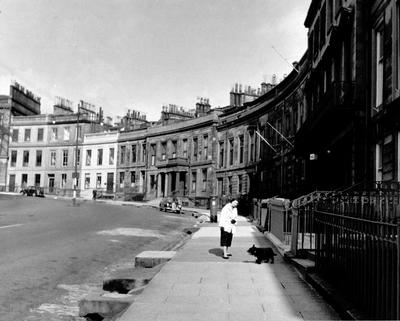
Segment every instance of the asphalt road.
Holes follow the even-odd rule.
[[[78,300],[90,290],[101,286],[105,270],[117,262],[133,261],[136,254],[144,250],[160,250],[181,236],[184,228],[193,226],[194,220],[188,215],[168,215],[147,207],[121,206],[90,202],[82,202],[76,207],[72,206],[71,201],[0,195],[0,319],[4,321],[69,320],[82,320],[76,317]]]

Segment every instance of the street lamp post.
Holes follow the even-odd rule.
[[[75,150],[75,165],[74,163],[75,169],[75,173],[73,195],[73,206],[76,206],[76,199],[78,180],[78,146],[79,128],[79,119],[80,115],[79,110],[79,105],[78,108],[77,118],[76,131]]]

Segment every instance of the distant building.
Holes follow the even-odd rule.
[[[3,95],[0,96],[0,190],[6,190],[7,170],[9,158],[9,146],[11,135],[10,127],[12,118],[14,116],[19,116],[36,115],[40,114],[40,98],[27,89],[22,86],[18,83],[14,81],[10,86],[10,92],[9,96]]]
[[[10,87],[10,107],[13,115],[18,116],[36,115],[40,114],[41,102],[41,98],[33,93],[29,90],[22,86],[18,83],[14,81]]]
[[[149,126],[149,122],[147,121],[146,116],[145,114],[141,112],[136,110],[132,110],[128,109],[128,111],[126,115],[122,117],[119,117],[119,122],[120,123],[116,124],[118,128],[120,128],[126,131],[131,130],[142,128],[145,128]]]
[[[195,112],[186,110],[182,107],[174,104],[168,104],[170,105],[165,105],[162,107],[161,116],[160,122],[164,125],[166,125],[177,122],[191,119],[196,117]]]
[[[218,118],[216,113],[211,113],[205,116],[184,121],[177,122],[166,125],[155,126],[142,130],[120,133],[118,146],[119,150],[117,174],[121,194],[125,190],[133,187],[137,184],[137,192],[145,193],[147,199],[172,195],[177,196],[196,197],[208,200],[209,196],[214,193],[214,187],[212,183],[214,179],[215,145],[216,126]]]
[[[93,196],[93,189],[99,192],[112,193],[116,192],[116,177],[118,142],[119,131],[104,131],[96,133],[88,133],[84,135],[84,139],[82,145],[82,158],[80,182],[81,190],[81,197],[90,198]]]
[[[237,114],[221,114],[218,123],[217,129],[216,159],[216,180],[214,184],[216,185],[216,191],[215,195],[222,199],[231,196],[249,195],[251,184],[251,179],[255,173],[258,162],[257,154],[256,136],[254,132],[249,131],[248,119],[239,117],[238,119]]]
[[[252,101],[263,95],[274,87],[276,85],[272,84],[263,82],[260,88],[253,88],[250,86],[242,86],[242,84],[236,83],[231,90],[230,95],[230,107],[243,107],[244,104]]]
[[[73,102],[67,99],[60,97],[55,97],[55,103],[53,107],[53,111],[54,115],[69,115],[73,114]]]
[[[117,194],[135,193],[146,194],[146,178],[148,166],[148,150],[149,150],[147,142],[148,132],[148,128],[144,128],[131,131],[121,132],[118,138],[117,157],[116,162],[117,166],[116,171],[116,190]]]
[[[7,184],[9,191],[17,191],[27,186],[39,186],[44,187],[46,193],[55,193],[70,194],[74,186],[75,170],[76,163],[78,171],[78,183],[81,164],[82,141],[84,133],[98,131],[104,128],[96,120],[96,113],[89,111],[80,104],[78,108],[79,114],[73,113],[57,103],[54,108],[55,114],[46,114],[23,116],[12,116],[10,130],[9,156]]]
[[[199,97],[196,104],[195,115],[197,117],[201,117],[206,115],[210,113],[211,111],[211,106],[208,98],[200,97]]]
[[[9,153],[9,145],[10,131],[11,111],[9,99],[9,96],[1,95],[0,98],[0,190],[4,190],[6,185],[7,169]]]

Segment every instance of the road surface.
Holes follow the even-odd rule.
[[[159,250],[179,237],[184,228],[191,227],[196,222],[188,215],[167,215],[155,209],[143,207],[109,205],[90,201],[81,203],[74,208],[71,201],[28,197],[20,197],[0,195],[0,315],[2,321],[75,320],[83,320],[76,317],[78,312],[77,305],[79,299],[92,289],[100,287],[106,269],[120,261],[132,261],[137,254],[144,250]]]

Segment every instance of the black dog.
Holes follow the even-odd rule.
[[[257,258],[256,263],[259,264],[263,261],[265,261],[267,264],[271,259],[271,264],[275,263],[274,262],[274,256],[276,256],[276,255],[270,247],[264,248],[258,248],[254,245],[246,251]]]

